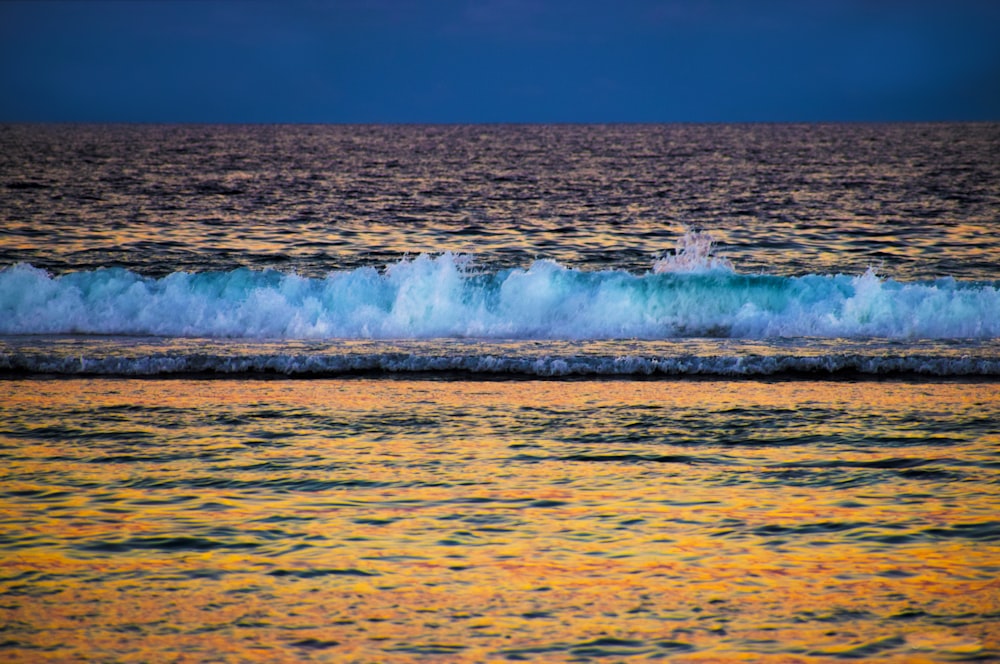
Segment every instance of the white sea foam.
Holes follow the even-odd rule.
[[[177,353],[140,356],[73,356],[56,352],[49,354],[0,353],[0,372],[65,375],[145,376],[188,374],[214,374],[233,375],[266,373],[300,377],[373,373],[403,374],[458,373],[479,376],[540,377],[588,376],[593,377],[688,376],[758,377],[788,374],[806,374],[818,377],[847,373],[878,376],[904,374],[932,376],[1000,377],[1000,360],[993,358],[914,356],[877,356],[848,353],[820,356],[772,355],[748,355],[657,357],[635,356],[600,357],[588,356],[477,355],[473,354],[439,355],[384,353],[343,354],[247,354]]]
[[[471,269],[468,257],[447,254],[405,259],[380,271],[370,267],[334,272],[321,279],[244,269],[215,273],[175,273],[156,280],[121,269],[105,269],[54,276],[24,263],[0,270],[0,334],[100,334],[265,339],[469,337],[527,339],[656,339],[709,336],[755,339],[777,337],[988,338],[1000,338],[1000,293],[996,285],[942,279],[931,282],[905,283],[879,277],[872,271],[860,276],[828,275],[789,277],[738,274],[729,270],[633,274],[621,271],[581,272],[544,259],[527,268],[482,274]]]

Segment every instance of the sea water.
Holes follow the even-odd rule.
[[[676,661],[961,661],[1000,658],[1000,187],[1000,125],[366,126],[0,126],[0,651],[4,660],[197,661],[605,661],[657,659]]]

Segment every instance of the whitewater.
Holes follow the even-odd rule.
[[[1000,336],[1000,290],[995,283],[964,283],[948,278],[909,284],[879,277],[873,269],[861,275],[809,275],[798,277],[743,275],[724,268],[633,274],[618,270],[581,271],[544,259],[525,269],[510,269],[492,273],[476,271],[468,256],[445,254],[404,259],[381,270],[371,267],[332,272],[323,279],[243,268],[227,272],[177,273],[161,278],[144,277],[119,267],[54,276],[25,264],[0,270],[0,334],[101,334],[263,339],[379,339],[474,338],[497,339],[666,339],[682,337],[723,337],[745,339],[796,337],[916,339],[991,339]]]
[[[580,271],[544,259],[527,267],[490,272],[478,269],[472,256],[451,253],[403,259],[380,270],[371,266],[332,272],[322,279],[242,267],[228,272],[174,273],[161,278],[145,277],[121,268],[53,275],[23,263],[0,271],[0,335],[0,373],[82,376],[275,375],[294,377],[401,375],[534,378],[696,376],[743,377],[818,375],[965,377],[1000,377],[1000,295],[994,283],[962,283],[950,278],[907,284],[878,276],[871,267],[862,275],[784,277],[738,274],[729,259],[716,255],[710,232],[688,230],[679,239],[675,250],[656,259],[650,271],[637,275],[622,270]]]

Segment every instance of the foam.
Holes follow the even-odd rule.
[[[223,353],[176,353],[133,356],[89,356],[58,353],[0,353],[0,373],[48,374],[70,376],[163,376],[183,374],[219,374],[223,375],[278,374],[292,377],[333,376],[371,373],[410,374],[456,373],[484,377],[653,377],[688,376],[761,377],[788,374],[821,377],[848,373],[877,376],[908,374],[936,377],[1000,377],[1000,359],[962,356],[874,356],[869,354],[843,353],[820,356],[777,355],[656,356],[520,355],[471,354],[431,355],[415,353],[292,354],[272,353],[231,354]]]
[[[880,277],[872,269],[862,275],[809,275],[798,277],[738,274],[728,269],[652,272],[638,275],[622,271],[589,272],[572,269],[549,260],[537,261],[527,269],[479,272],[469,257],[449,254],[404,259],[381,270],[370,267],[332,272],[321,280],[273,271],[238,270],[212,273],[174,273],[156,280],[118,268],[53,275],[24,263],[0,270],[0,335],[68,334],[267,339],[395,339],[460,338],[509,339],[663,339],[706,336],[751,339],[794,337],[925,339],[991,339],[1000,337],[1000,292],[996,284],[960,282],[947,278],[926,282],[905,283]]]

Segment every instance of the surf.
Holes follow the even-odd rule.
[[[404,258],[380,270],[370,267],[333,271],[319,279],[271,270],[257,271],[244,268],[219,272],[176,272],[161,278],[147,277],[118,267],[54,275],[25,263],[0,269],[0,335],[66,334],[265,339],[417,339],[440,338],[526,339],[670,339],[692,337],[755,339],[794,337],[916,339],[992,339],[1000,337],[1000,291],[995,283],[963,282],[948,278],[919,282],[899,282],[870,270],[860,275],[807,275],[795,277],[739,274],[700,245],[659,260],[648,273],[636,274],[620,270],[584,271],[541,259],[527,267],[492,271],[478,269],[472,256],[448,253]]]

